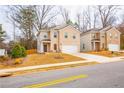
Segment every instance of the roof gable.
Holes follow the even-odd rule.
[[[115,31],[119,31],[117,32],[121,33],[116,27],[112,27],[112,28],[107,30],[107,32],[113,29]]]
[[[55,30],[61,31],[61,29],[63,29],[67,27],[71,27],[72,28],[78,32],[81,33],[80,31],[73,26],[72,25],[64,24],[62,25],[60,25],[53,27],[48,28],[50,29],[46,28],[48,29],[44,29],[38,32],[37,35],[38,36],[39,36],[41,32],[47,32]]]
[[[61,29],[58,30],[61,31],[69,27],[71,29],[72,29],[78,33],[82,33],[80,31],[73,26],[71,25],[69,25]]]
[[[119,30],[121,34],[124,34],[124,26],[119,26],[117,29]]]

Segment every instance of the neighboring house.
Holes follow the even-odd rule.
[[[106,44],[107,42],[107,49],[110,51],[119,51],[120,49],[120,43],[121,37],[120,39],[121,33],[117,28],[113,27],[112,28],[106,31],[106,35],[107,39],[106,37],[107,41]]]
[[[80,31],[79,31],[72,26],[70,25],[60,25],[62,26],[58,26],[51,28],[42,30],[38,33],[37,44],[37,49],[38,53],[47,52],[60,52],[69,53],[80,52]]]
[[[120,38],[120,48],[123,49],[124,49],[124,24],[120,24],[122,25],[119,25],[118,29],[120,32],[121,33]]]
[[[94,51],[105,50],[107,49],[111,51],[118,51],[120,50],[120,46],[121,42],[120,44],[121,40],[120,42],[121,33],[118,29],[114,27],[108,26],[108,27],[101,29],[92,29],[87,32],[81,33],[81,51]]]
[[[93,29],[89,30],[87,32],[81,33],[81,41],[80,39],[81,47],[81,51],[87,51],[100,50],[100,35],[98,29]]]

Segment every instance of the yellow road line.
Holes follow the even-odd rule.
[[[81,74],[83,75],[74,76],[61,79],[51,81],[39,84],[34,84],[34,85],[22,87],[25,88],[39,88],[48,86],[58,84],[67,82],[79,79],[89,77],[87,75]]]

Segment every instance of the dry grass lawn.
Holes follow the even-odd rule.
[[[47,53],[45,54],[32,54],[27,56],[22,64],[12,65],[0,65],[0,69],[12,68],[19,67],[32,66],[39,65],[48,64],[52,64],[66,62],[77,61],[84,60],[84,59],[70,55],[62,53]]]
[[[39,69],[29,70],[25,71],[21,71],[13,73],[12,76],[16,76],[20,75],[29,74],[37,72],[41,72],[45,71],[54,70],[61,69],[68,68],[72,67],[70,68],[74,67],[73,68],[75,67],[86,66],[96,65],[101,63],[95,62],[89,62],[87,63],[83,63],[70,65],[60,66],[51,67]]]
[[[83,52],[85,53],[98,55],[109,57],[115,57],[124,56],[124,53],[116,52],[113,53],[113,55],[111,51],[97,51],[99,52],[93,51],[89,51],[91,52]]]

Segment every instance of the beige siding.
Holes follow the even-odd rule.
[[[101,31],[100,34],[100,50],[105,50],[107,46],[106,41],[106,33]]]
[[[52,52],[55,52],[60,50],[61,51],[62,50],[62,46],[67,45],[73,46],[71,45],[73,45],[78,47],[78,51],[80,51],[80,32],[73,27],[72,26],[68,26],[59,30],[52,29],[49,31],[42,31],[38,37],[38,41],[37,39],[38,43],[38,49],[41,49],[39,50],[44,49],[40,47],[42,46],[43,48],[43,43],[41,41],[44,39],[49,39],[52,41],[48,42],[46,41],[47,46],[48,44],[47,49],[48,49]],[[54,35],[54,31],[55,32],[57,33],[57,37],[55,39]],[[65,38],[65,32],[68,33],[68,38]],[[57,50],[54,50],[54,44],[58,45],[57,46],[57,48],[56,46]],[[48,36],[46,37],[48,38],[44,38],[44,35]],[[74,39],[73,36],[77,37]]]
[[[109,44],[116,44],[120,46],[120,33],[117,29],[113,28],[107,31],[107,48]]]
[[[78,46],[78,51],[80,51],[80,32],[74,28],[70,26],[66,27],[62,29],[59,31],[60,35],[60,49],[62,49],[62,46],[65,45],[74,45]],[[68,37],[69,38],[65,38],[65,33],[67,33]],[[77,37],[74,39],[73,36]]]
[[[42,31],[44,32],[41,32],[37,39],[37,51],[40,52],[42,51],[41,46],[42,48],[42,40],[45,39],[50,39],[50,33],[48,32]],[[44,35],[48,36],[46,37],[48,38],[44,38]]]
[[[87,34],[81,36],[81,51],[91,51],[92,50],[91,41],[91,36],[92,38],[91,33],[87,33]],[[84,50],[83,47],[83,43],[84,45]]]
[[[58,41],[59,35],[57,33],[57,37],[55,39],[54,36],[54,32],[58,33],[58,31],[54,30],[51,30],[50,37],[51,41],[50,50],[53,52],[55,52],[54,48],[54,44],[57,44],[57,51],[58,49]]]

